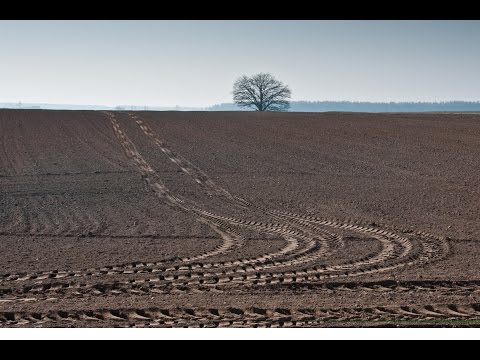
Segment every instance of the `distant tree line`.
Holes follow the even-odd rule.
[[[290,111],[295,112],[316,112],[335,111],[358,112],[429,112],[456,111],[461,112],[476,111],[480,111],[480,102],[457,101],[439,102],[363,102],[338,101],[290,101]],[[241,111],[239,110],[250,111],[247,109],[241,108],[233,103],[224,103],[215,105],[206,109],[210,111]]]

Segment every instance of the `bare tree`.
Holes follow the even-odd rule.
[[[291,91],[287,85],[285,85],[270,74],[266,73],[260,73],[249,77],[244,75],[235,82],[233,88],[233,99],[236,104],[242,107],[249,107],[256,108],[257,111],[287,111],[290,105],[289,100],[291,97]]]

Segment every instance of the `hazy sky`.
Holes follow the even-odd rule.
[[[480,21],[0,21],[0,102],[36,102],[113,105],[124,104],[160,106],[206,106],[222,102],[231,102],[232,84],[239,75],[269,71],[291,87],[294,100],[432,101],[451,100],[480,100]]]

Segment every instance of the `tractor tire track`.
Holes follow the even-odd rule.
[[[43,325],[49,323],[53,325],[84,326],[84,324],[126,327],[140,326],[145,327],[317,327],[365,323],[370,325],[375,322],[427,321],[434,323],[444,320],[446,325],[453,321],[463,321],[468,326],[476,321],[480,320],[480,303],[472,304],[445,304],[405,306],[312,309],[266,308],[234,308],[220,309],[216,308],[206,309],[175,308],[169,309],[156,308],[138,309],[133,308],[121,309],[71,310],[60,311],[54,310],[47,312],[0,312],[0,325],[12,327]]]
[[[116,282],[115,286],[124,285],[129,287],[133,284],[136,286],[156,284],[161,287],[179,287],[187,290],[191,288],[195,289],[200,287],[211,286],[215,288],[222,286],[226,287],[235,285],[243,287],[260,285],[291,284],[317,283],[321,280],[363,275],[376,272],[390,270],[407,265],[403,263],[398,264],[390,264],[386,267],[375,266],[365,268],[360,270],[356,269],[351,272],[331,273],[332,269],[326,267],[322,268],[315,267],[305,269],[298,271],[292,271],[280,273],[262,273],[257,271],[252,265],[230,270],[220,269],[215,272],[191,272],[187,266],[178,266],[156,272],[154,268],[126,271],[125,274],[132,275],[147,272],[151,274],[159,272],[158,276],[145,279],[135,279],[123,282]],[[72,282],[67,284],[64,283],[54,286],[50,283],[24,287],[23,293],[28,293],[36,289],[53,291],[58,293],[62,293],[64,288],[75,289],[83,288],[84,290],[90,288],[98,292],[97,284],[91,285],[76,282]],[[58,273],[54,276],[72,276],[73,274]],[[47,275],[36,279],[43,280],[48,279]],[[186,274],[181,272],[187,270]],[[415,260],[410,263],[414,264]],[[19,278],[20,281],[25,279]],[[4,294],[8,293],[7,289]]]
[[[127,295],[132,296],[148,296],[160,294],[169,295],[174,294],[203,293],[208,292],[236,294],[265,294],[266,292],[276,294],[322,293],[326,292],[331,293],[345,292],[351,295],[357,292],[375,292],[379,294],[388,292],[401,293],[416,293],[420,292],[451,295],[480,293],[480,280],[454,281],[406,281],[398,282],[394,281],[358,282],[334,282],[313,284],[309,283],[286,283],[267,286],[224,287],[217,285],[205,285],[193,287],[169,284],[160,284],[160,277],[156,279],[134,280],[109,283],[67,283],[57,282],[45,284],[40,283],[20,288],[6,288],[0,289],[0,303],[14,303],[48,301],[55,301],[61,299],[83,299],[87,297]]]
[[[431,261],[432,256],[438,249],[437,245],[427,248],[430,252],[429,256],[424,255],[418,256],[418,259],[406,258],[405,262],[395,263],[396,258],[401,258],[406,256],[411,248],[411,243],[408,242],[409,248],[405,249],[403,246],[401,256],[391,257],[395,252],[395,247],[389,239],[375,234],[380,232],[385,236],[385,231],[367,227],[360,227],[366,232],[383,242],[383,249],[379,254],[357,261],[330,266],[316,266],[297,271],[275,274],[271,273],[269,278],[258,274],[254,277],[245,277],[241,279],[243,283],[252,281],[256,284],[261,283],[269,284],[273,281],[283,282],[317,281],[331,278],[362,275],[391,270],[402,266],[411,265],[421,262]],[[260,266],[254,266],[258,258],[253,261],[244,259],[239,262],[226,262],[207,264],[202,263],[168,268],[150,268],[160,263],[143,264],[143,263],[128,265],[129,269],[125,270],[112,267],[107,267],[100,269],[100,273],[97,269],[87,270],[86,274],[71,272],[47,272],[33,275],[33,276],[10,275],[3,281],[11,281],[40,280],[65,277],[75,277],[114,274],[134,274],[177,271],[188,271],[190,277],[195,277],[201,279],[194,282],[188,282],[181,284],[186,286],[201,285],[208,277],[215,283],[219,282],[226,283],[233,281],[232,275],[240,271],[247,273],[256,272],[267,269],[274,269],[280,266],[294,265],[310,258],[300,260],[294,258],[290,260],[269,261],[269,257],[264,255],[264,264]],[[204,270],[217,267],[239,266],[241,264],[251,266],[241,269],[235,268],[230,271],[225,271],[221,273],[195,272],[191,270],[199,269]],[[388,260],[393,260],[392,264],[377,265]],[[192,261],[196,258],[185,258],[181,261]],[[439,253],[437,257],[445,255]],[[367,267],[359,269],[362,265]],[[354,272],[348,272],[351,268]],[[341,274],[335,274],[341,271]]]

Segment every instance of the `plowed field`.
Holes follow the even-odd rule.
[[[117,112],[0,110],[0,327],[328,327],[355,326],[479,326],[480,317],[480,114],[252,113],[248,112]]]

